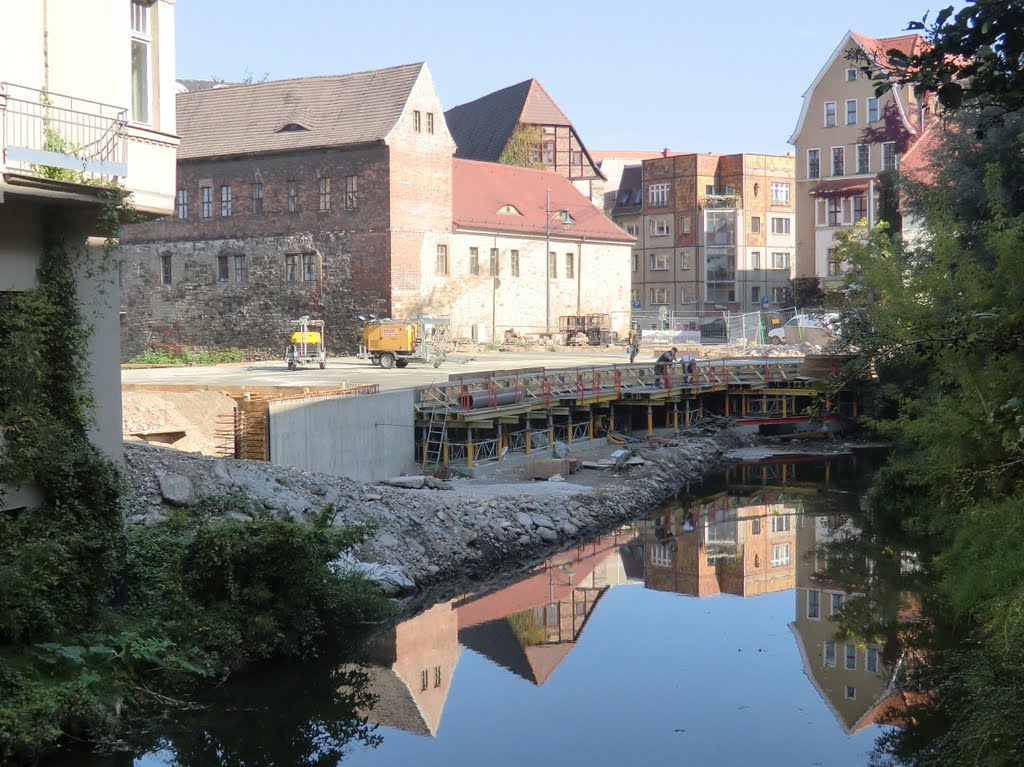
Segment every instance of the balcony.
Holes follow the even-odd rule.
[[[699,204],[704,208],[709,210],[720,209],[732,209],[742,207],[742,201],[738,194],[735,193],[731,194],[708,194],[704,195],[699,198]]]
[[[0,83],[0,147],[3,153],[0,166],[3,170],[50,180],[77,183],[116,183],[128,174],[125,159],[125,131],[128,111],[124,108],[6,83]]]

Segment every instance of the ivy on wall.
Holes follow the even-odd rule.
[[[540,146],[542,139],[542,131],[540,126],[532,126],[519,123],[513,131],[508,142],[498,158],[498,163],[523,167],[544,168],[544,163],[530,162],[530,151]]]

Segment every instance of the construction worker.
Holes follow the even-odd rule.
[[[666,383],[666,373],[668,366],[676,361],[677,347],[673,347],[658,357],[655,363],[655,372],[658,384],[660,387]]]
[[[638,352],[640,336],[636,325],[634,325],[630,328],[627,340],[627,352],[629,356],[629,363],[634,364]]]

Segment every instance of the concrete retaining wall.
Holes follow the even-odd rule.
[[[414,410],[411,390],[398,390],[363,396],[309,399],[271,403],[269,407],[270,463],[331,475],[348,477],[361,482],[373,482],[396,476],[414,468],[413,442]]]

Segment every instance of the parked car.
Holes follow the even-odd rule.
[[[834,312],[822,314],[815,314],[805,313],[797,314],[783,325],[768,331],[767,338],[770,344],[781,344],[794,341],[787,341],[787,334],[792,340],[795,332],[791,330],[788,335],[785,328],[800,329],[815,329],[823,331],[829,334],[834,334],[840,315]],[[796,333],[797,337],[801,334]]]

